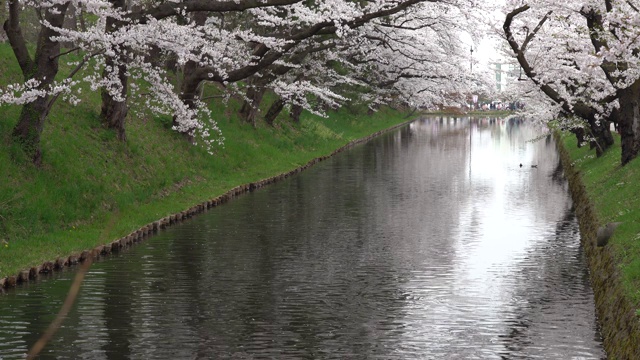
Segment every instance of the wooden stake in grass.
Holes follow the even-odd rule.
[[[50,340],[59,328],[71,309],[76,299],[85,276],[92,263],[92,259],[87,259],[82,265],[78,271],[70,288],[66,298],[58,314],[40,338],[32,347],[27,355],[27,359],[33,359],[38,356],[38,355]]]

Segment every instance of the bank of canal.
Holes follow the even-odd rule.
[[[604,158],[598,159],[585,148],[578,150],[574,139],[563,139],[556,133],[556,138],[562,145],[558,149],[569,184],[576,211],[578,215],[583,244],[589,265],[591,282],[594,289],[597,312],[601,323],[605,348],[610,359],[640,359],[640,322],[638,316],[637,299],[633,299],[629,287],[636,288],[633,283],[633,274],[628,264],[638,261],[637,244],[632,244],[640,239],[640,233],[633,235],[633,230],[638,228],[637,217],[632,216],[639,210],[631,202],[637,202],[637,194],[631,193],[625,198],[622,187],[631,185],[620,179],[635,181],[632,168],[635,164],[628,164],[626,172],[617,165],[620,153],[619,145],[608,151]],[[626,232],[612,239],[606,247],[596,247],[596,229],[609,221],[625,221]],[[602,170],[597,168],[612,168],[605,175],[595,179],[592,176],[586,187],[583,177],[586,173]],[[603,182],[609,183],[606,190],[602,190],[598,193],[593,192],[594,188],[603,186]],[[596,208],[593,201],[597,201],[601,208]],[[630,278],[625,285],[623,277]]]
[[[346,151],[286,180],[236,199],[178,226],[169,228],[150,240],[92,265],[76,306],[46,351],[49,356],[175,358],[194,356],[220,358],[272,357],[285,358],[572,358],[597,359],[604,358],[578,226],[553,140],[527,142],[536,135],[535,130],[515,120],[434,118],[422,120]],[[1,298],[0,357],[21,356],[56,311],[73,274],[64,271],[47,280],[14,289]]]

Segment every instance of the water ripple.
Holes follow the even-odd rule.
[[[45,357],[98,359],[117,358],[172,359],[208,358],[225,359],[599,359],[605,357],[596,324],[592,293],[580,244],[578,227],[565,184],[552,175],[558,160],[552,143],[527,143],[536,131],[517,122],[473,120],[427,119],[354,149],[286,181],[232,201],[123,253],[92,265],[76,305],[46,350]],[[74,273],[65,272],[0,297],[0,359],[21,358],[50,321],[63,300]],[[537,170],[521,169],[516,164],[538,162]]]

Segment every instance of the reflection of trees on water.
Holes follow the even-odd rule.
[[[535,356],[562,358],[566,353],[566,339],[590,337],[596,332],[592,300],[585,265],[581,260],[581,249],[578,250],[577,227],[561,169],[553,140],[550,136],[534,142],[526,142],[540,133],[521,120],[513,119],[506,122],[484,120],[471,120],[470,125],[473,132],[469,137],[474,144],[470,150],[472,161],[481,161],[474,150],[479,142],[492,143],[497,153],[484,154],[490,156],[495,155],[498,162],[502,144],[509,144],[508,151],[523,153],[527,149],[538,167],[533,169],[528,162],[524,168],[520,168],[515,160],[498,167],[505,178],[500,180],[500,174],[470,173],[472,185],[469,196],[475,198],[461,214],[467,221],[462,223],[463,231],[471,237],[482,229],[490,215],[488,207],[499,193],[503,193],[508,202],[502,205],[508,214],[517,214],[521,217],[526,216],[536,231],[544,231],[543,227],[557,225],[555,232],[546,236],[545,240],[532,242],[524,248],[525,254],[512,253],[520,259],[503,272],[508,279],[492,278],[493,286],[504,282],[506,292],[496,303],[495,313],[489,309],[476,308],[477,315],[504,321],[505,331],[498,339],[496,352],[506,358],[527,358]],[[475,281],[460,286],[470,286],[466,291],[474,293],[476,287],[487,287],[477,272],[468,274]],[[475,256],[466,244],[458,250],[461,256]],[[556,323],[558,318],[572,329],[563,333],[562,323]],[[463,260],[463,267],[473,266],[473,260]],[[512,301],[500,306],[502,299],[510,297]],[[488,276],[500,270],[488,267]],[[575,327],[581,330],[581,334],[572,333]],[[517,274],[512,274],[511,269],[519,269]],[[601,347],[592,354],[602,353]],[[559,336],[555,344],[553,336]],[[499,268],[503,264],[494,264]],[[462,268],[462,273],[469,273]]]
[[[566,339],[572,337],[587,339],[595,337],[596,343],[601,343],[598,333],[597,325],[592,319],[596,317],[592,296],[584,296],[590,293],[590,284],[583,251],[578,241],[580,235],[575,214],[571,206],[566,206],[564,217],[558,221],[554,232],[547,235],[545,240],[529,252],[530,256],[523,260],[519,267],[522,278],[527,280],[517,287],[512,295],[513,301],[512,318],[507,320],[507,332],[499,338],[505,349],[502,353],[503,358],[513,359],[524,353],[543,358],[560,358],[566,354]],[[602,359],[606,358],[600,344],[599,349]],[[541,337],[546,339],[545,345],[541,347]],[[550,337],[551,329],[554,335]]]

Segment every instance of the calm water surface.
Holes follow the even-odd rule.
[[[597,359],[605,358],[594,314],[593,296],[579,239],[579,231],[552,139],[530,142],[537,131],[516,121],[433,118],[422,120],[339,155],[293,178],[241,197],[160,234],[135,247],[92,266],[73,311],[44,352],[42,358],[77,359],[186,359],[191,358],[236,359]],[[58,310],[74,274],[68,271],[0,295],[0,359],[22,358]]]

